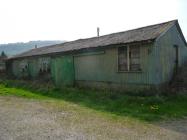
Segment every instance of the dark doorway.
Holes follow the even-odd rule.
[[[178,73],[179,63],[179,49],[178,45],[174,45],[175,51],[175,73],[177,74]]]

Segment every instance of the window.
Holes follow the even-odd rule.
[[[50,72],[50,70],[49,59],[44,58],[39,60],[40,70],[39,68],[40,73],[49,72]]]
[[[118,48],[118,69],[121,71],[127,71],[128,70],[127,61],[127,47],[122,47]]]
[[[21,72],[26,72],[28,69],[28,63],[24,61],[23,60],[20,64],[19,69],[20,67]]]
[[[129,55],[130,65],[129,63],[130,67],[130,71],[140,71],[141,70],[140,65],[140,47],[138,46],[133,46],[129,47]]]
[[[132,45],[134,46],[129,46],[119,47],[118,50],[118,70],[121,71],[141,71],[140,60],[140,47],[138,46]]]

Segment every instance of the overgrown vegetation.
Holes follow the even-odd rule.
[[[109,91],[100,91],[84,89],[72,88],[66,88],[60,89],[56,88],[50,83],[43,84],[36,82],[23,81],[13,80],[4,80],[0,82],[0,95],[10,95],[19,96],[23,97],[28,98],[42,99],[63,100],[71,102],[94,109],[99,111],[117,115],[118,116],[126,116],[141,119],[139,120],[150,121],[162,120],[164,119],[181,118],[187,115],[187,95],[183,94],[177,95],[168,95],[170,94],[164,95],[154,94],[154,91],[146,91],[145,90],[146,94],[142,93],[122,92],[121,93]],[[151,92],[148,97],[147,92]],[[143,94],[145,96],[139,96]],[[150,96],[153,94],[155,96]]]

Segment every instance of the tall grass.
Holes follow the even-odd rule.
[[[5,80],[0,82],[0,95],[13,95],[20,96],[28,98],[47,99],[63,100],[71,102],[97,110],[110,113],[121,116],[127,116],[140,119],[146,121],[153,121],[166,119],[171,118],[179,118],[187,116],[187,95],[183,94],[184,95],[173,95],[167,96],[170,94],[164,95],[156,94],[151,91],[144,91],[147,92],[152,92],[147,96],[141,96],[144,92],[134,94],[129,92],[123,92],[101,91],[84,89],[72,88],[63,88],[61,89],[57,88],[50,83],[40,84],[42,83],[35,82],[12,80]],[[150,96],[152,94],[155,96]],[[144,94],[147,95],[149,94]]]

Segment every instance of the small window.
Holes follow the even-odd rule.
[[[128,70],[127,63],[127,47],[122,47],[118,48],[118,69],[121,71],[127,71]]]
[[[21,72],[26,72],[28,69],[28,63],[24,61],[20,63],[19,68]]]
[[[44,60],[43,59],[40,63],[40,73],[50,72],[50,66],[48,61]]]
[[[141,71],[140,60],[140,47],[138,46],[125,46],[123,47],[119,47],[118,50],[118,70],[121,71]]]
[[[133,46],[129,47],[129,55],[130,65],[129,63],[130,67],[129,66],[130,70],[131,71],[140,71],[141,70],[140,65],[140,47],[138,46]]]

